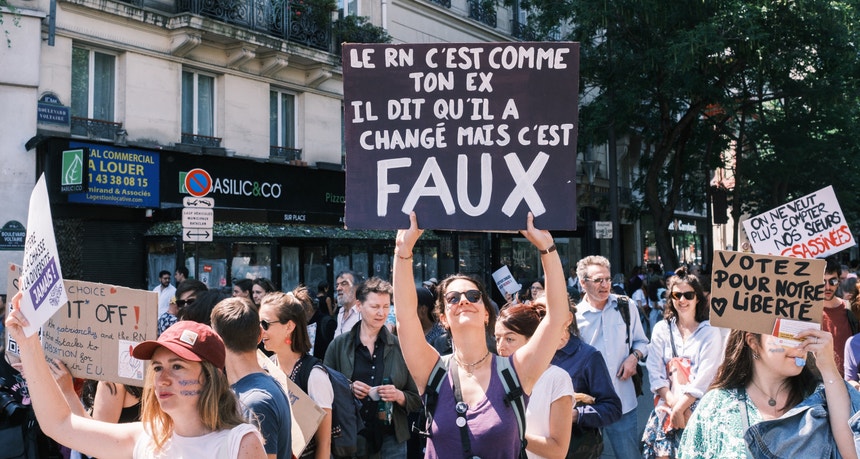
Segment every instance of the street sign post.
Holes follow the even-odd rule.
[[[190,228],[184,227],[182,235],[184,242],[211,242],[213,239],[213,233],[212,228]]]
[[[595,234],[595,238],[600,239],[612,239],[613,235],[613,229],[611,221],[594,221]]]
[[[182,226],[186,228],[197,228],[195,229],[205,228],[212,229],[214,222],[214,210],[210,209],[190,208],[183,208],[182,213]]]

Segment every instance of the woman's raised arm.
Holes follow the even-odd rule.
[[[549,365],[563,335],[565,325],[569,315],[569,300],[567,295],[565,274],[551,234],[547,231],[535,228],[533,215],[530,211],[527,218],[527,229],[521,232],[540,252],[540,257],[545,275],[546,315],[529,341],[514,353],[513,357],[518,376],[525,392],[529,395],[536,381]]]
[[[14,309],[9,312],[5,323],[9,333],[19,346],[20,353],[31,401],[41,428],[46,434],[59,443],[73,449],[95,457],[131,457],[137,436],[143,433],[142,423],[111,424],[72,414],[70,407],[56,383],[47,362],[37,332],[27,338],[22,328],[29,323],[20,311],[19,306],[22,293],[18,292],[10,303]]]
[[[432,370],[439,358],[438,352],[425,340],[423,330],[417,312],[418,303],[413,270],[413,249],[423,230],[418,229],[417,217],[413,211],[410,215],[410,227],[405,230],[398,230],[393,263],[393,283],[398,337],[405,362],[420,393],[423,393]]]

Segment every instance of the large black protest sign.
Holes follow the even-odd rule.
[[[407,227],[409,212],[416,211],[422,228],[473,230],[512,230],[524,228],[528,211],[536,216],[536,226],[548,229],[576,229],[576,152],[578,101],[579,47],[577,43],[518,43],[448,44],[344,44],[343,51],[347,175],[345,221],[349,228],[388,229]]]

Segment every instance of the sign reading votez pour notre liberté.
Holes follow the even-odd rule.
[[[832,185],[825,188],[743,221],[743,227],[755,253],[809,258],[825,257],[855,245],[855,241],[837,200]]]
[[[727,251],[714,251],[709,318],[711,325],[766,334],[772,334],[776,319],[789,319],[802,322],[821,323],[823,314],[824,269],[826,264],[825,260],[764,255]]]
[[[533,213],[540,229],[576,229],[576,182],[575,167],[578,107],[579,45],[575,43],[451,43],[445,44],[344,44],[343,49],[344,89],[347,151],[345,223],[348,228],[387,229],[407,227],[410,212],[415,210],[422,228],[473,230],[515,230],[524,228],[528,211]]]

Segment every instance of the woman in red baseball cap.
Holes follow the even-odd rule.
[[[266,458],[260,433],[255,426],[245,423],[224,373],[225,347],[219,336],[209,326],[191,321],[180,321],[169,328],[155,341],[144,341],[132,350],[135,358],[151,361],[145,379],[140,422],[121,424],[108,423],[73,415],[59,388],[54,382],[37,334],[27,337],[22,330],[28,321],[17,307],[21,296],[20,292],[12,301],[14,310],[7,315],[6,326],[12,338],[18,343],[32,402],[38,421],[44,432],[59,443],[93,457],[132,457],[136,459],[163,458],[200,458],[227,459]]]

